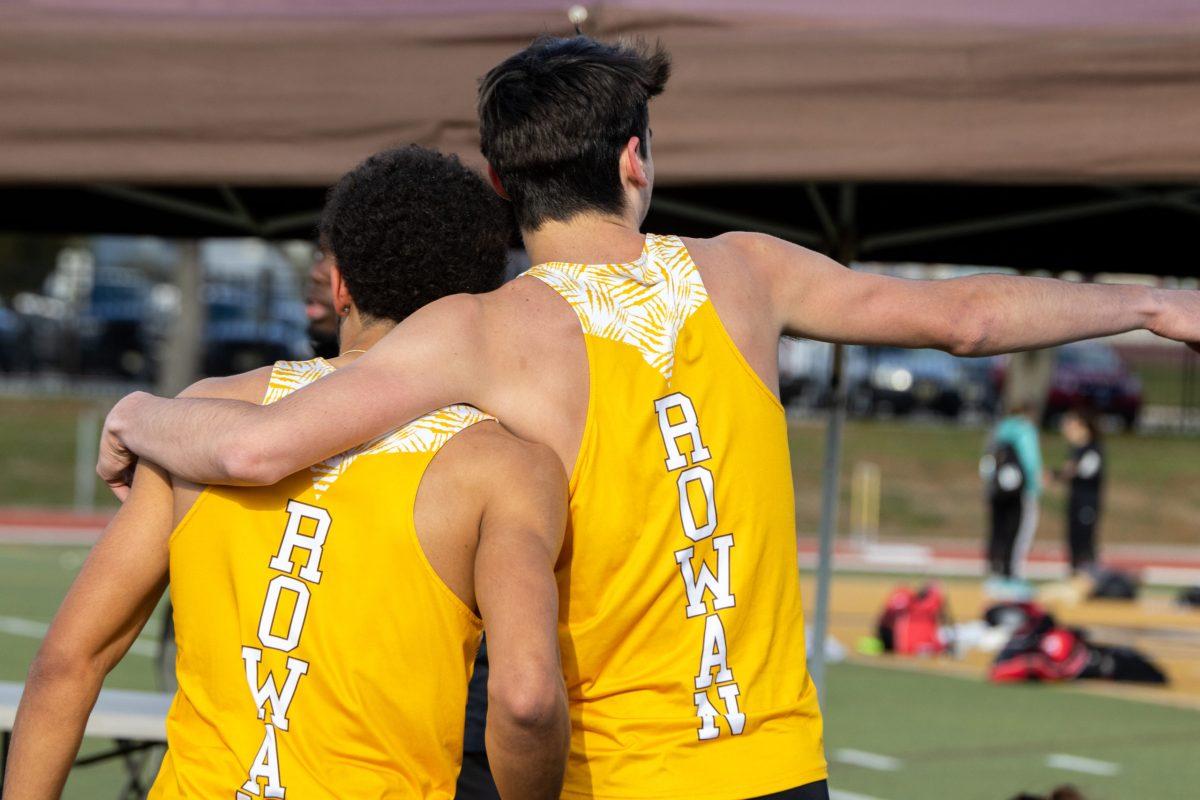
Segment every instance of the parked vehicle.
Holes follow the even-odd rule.
[[[21,342],[22,321],[17,313],[0,304],[0,371],[7,372],[13,372],[17,370],[22,361]]]
[[[298,297],[274,295],[268,288],[260,293],[242,283],[216,282],[206,288],[206,316],[203,368],[206,375],[226,375],[249,370],[280,360],[306,359],[309,355],[304,308]]]
[[[87,373],[114,374],[129,378],[147,378],[152,370],[152,344],[144,327],[152,284],[146,277],[136,270],[120,268],[103,268],[96,270],[91,287],[77,322],[82,371]]]
[[[990,416],[995,414],[1000,405],[993,374],[998,357],[991,356],[963,357],[958,359],[963,371],[965,381],[964,388],[964,408]]]
[[[1062,347],[1057,351],[1055,366],[1045,410],[1045,422],[1052,423],[1065,412],[1074,408],[1087,407],[1102,414],[1114,415],[1120,418],[1126,429],[1135,428],[1143,403],[1142,385],[1139,378],[1131,372],[1112,346],[1101,342],[1081,342]]]
[[[991,413],[996,405],[989,359],[961,359],[940,351],[858,347],[847,347],[844,368],[849,410],[858,416],[881,412],[905,414],[918,410],[927,410],[956,418],[964,408]],[[829,387],[832,366],[833,345],[805,340],[783,339],[779,345],[780,397],[786,406],[795,402],[808,407],[827,406],[831,401]]]
[[[13,351],[14,371],[28,373],[63,370],[67,362],[64,346],[75,341],[68,331],[69,306],[64,301],[31,292],[23,292],[16,295],[13,300],[19,339]]]
[[[905,415],[917,409],[929,410],[950,417],[956,417],[962,412],[967,381],[961,361],[948,353],[934,350],[911,350],[887,347],[856,347],[848,349],[846,371],[849,411],[856,414],[871,414],[882,411]]]
[[[823,342],[785,337],[779,343],[779,379],[780,399],[785,407],[795,404],[810,407],[819,405],[827,391],[832,352],[832,346]]]
[[[1135,427],[1140,415],[1143,403],[1143,393],[1141,381],[1127,366],[1113,347],[1105,342],[1088,341],[1065,345],[1057,350],[1042,420],[1043,426],[1054,427],[1061,415],[1072,409],[1087,408],[1099,414],[1118,417],[1127,430]],[[996,368],[996,385],[998,391],[1002,390],[1006,374],[1006,364],[1001,360]]]

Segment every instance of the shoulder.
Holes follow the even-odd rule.
[[[477,496],[485,507],[505,504],[523,503],[542,506],[561,500],[564,509],[567,495],[567,478],[563,465],[552,449],[545,445],[519,438],[495,420],[475,424],[459,433],[447,444],[443,469],[452,472],[463,487]]]
[[[454,439],[461,439],[460,451],[467,452],[476,457],[472,460],[479,470],[485,471],[489,480],[503,482],[504,479],[520,477],[555,483],[560,482],[565,486],[566,481],[562,463],[551,448],[541,443],[531,442],[516,436],[495,420],[475,424],[458,434]]]
[[[267,389],[273,369],[273,366],[265,366],[248,372],[228,376],[204,378],[194,383],[180,393],[177,397],[184,398],[230,399],[257,403],[261,401]]]
[[[500,289],[483,295],[459,294],[445,296],[419,309],[398,325],[388,337],[398,336],[412,344],[411,335],[417,336],[420,341],[433,346],[434,350],[460,349],[464,342],[479,342],[486,331],[489,317],[488,310],[495,305],[494,297]]]
[[[763,233],[740,231],[727,233],[708,239],[682,239],[695,260],[705,274],[712,271],[729,272],[740,280],[751,278],[750,282],[773,294],[775,288],[781,286],[794,287],[805,282],[808,278],[829,277],[831,268],[840,271],[842,267],[819,253],[797,244]]]
[[[709,238],[682,238],[689,251],[734,256],[757,263],[768,263],[785,258],[794,259],[797,255],[809,254],[814,258],[819,257],[817,253],[801,245],[764,233],[745,231],[733,231]]]

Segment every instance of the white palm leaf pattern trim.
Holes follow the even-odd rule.
[[[641,258],[629,264],[589,265],[551,262],[533,267],[525,273],[546,283],[566,299],[578,316],[585,333],[636,347],[646,362],[669,380],[672,376],[677,338],[684,324],[707,300],[707,292],[683,243],[678,237],[648,235]]]
[[[322,358],[303,361],[280,361],[275,363],[270,376],[267,390],[262,403],[268,405],[278,401],[287,395],[334,371],[334,367]]]
[[[495,418],[468,405],[453,405],[434,412],[358,446],[311,466],[310,470],[314,490],[318,498],[330,489],[333,484],[359,456],[386,454],[436,452],[454,435],[475,423]],[[289,362],[282,361],[275,363],[263,405],[272,403],[335,370],[321,358],[309,361]]]

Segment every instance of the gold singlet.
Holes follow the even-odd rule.
[[[546,263],[525,273],[547,283],[569,303],[582,325],[589,365],[590,395],[581,449],[571,480],[569,558],[560,570],[560,633],[573,728],[564,798],[742,800],[824,779],[821,712],[807,670],[797,562],[793,489],[784,409],[739,353],[713,308],[695,265],[680,238],[650,235],[640,258],[633,263],[598,265]]]
[[[460,765],[466,692],[482,623],[442,581],[424,555],[414,528],[414,504],[422,475],[439,449],[458,432],[489,417],[468,406],[451,406],[267,487],[210,487],[204,491],[171,536],[169,549],[179,688],[167,720],[169,750],[149,797],[243,800],[247,798],[319,799],[452,798]],[[276,364],[264,402],[271,402],[332,371],[331,364],[318,360]]]

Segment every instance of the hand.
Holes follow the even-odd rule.
[[[132,409],[137,403],[142,392],[133,392],[120,400],[110,411],[106,418],[100,441],[96,471],[122,503],[128,495],[137,461],[137,456],[126,447],[122,439],[122,431],[126,430]]]
[[[1157,293],[1160,301],[1159,308],[1149,329],[1160,336],[1185,343],[1193,350],[1200,352],[1200,291],[1190,290],[1166,290]]]

